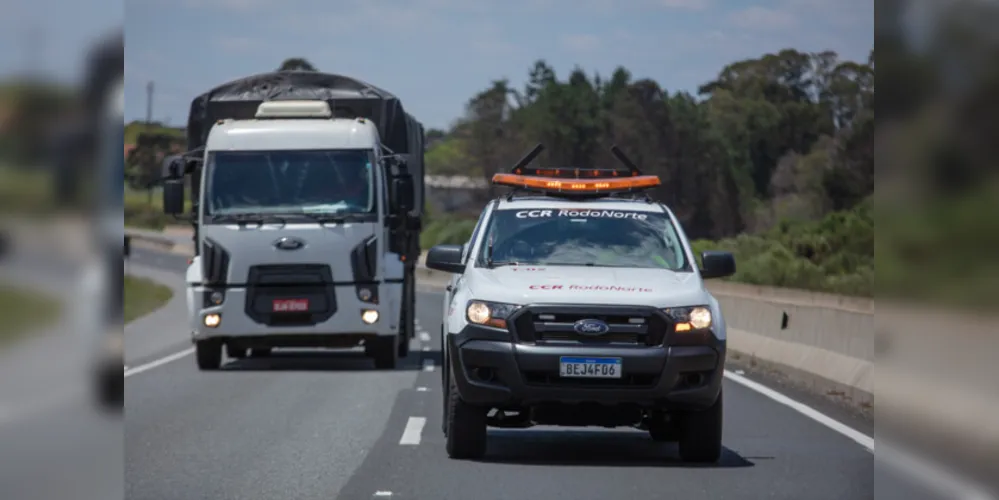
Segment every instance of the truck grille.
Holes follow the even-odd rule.
[[[662,345],[668,325],[664,317],[651,308],[607,306],[529,306],[517,314],[512,321],[511,333],[520,343],[542,345],[551,344],[599,345],[604,344],[646,346],[655,346]],[[601,320],[609,326],[609,331],[600,335],[581,335],[574,330],[575,322],[587,319]]]
[[[297,264],[293,265],[266,265],[252,266],[249,271],[245,311],[248,316],[256,322],[270,326],[305,326],[318,324],[329,319],[337,311],[331,268],[327,265]],[[308,301],[308,310],[303,311],[276,313],[271,310],[274,299],[304,299]]]

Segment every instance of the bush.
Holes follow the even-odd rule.
[[[784,221],[772,230],[758,235],[745,234],[717,242],[699,240],[691,243],[698,260],[703,250],[725,250],[733,252],[737,263],[737,273],[729,280],[758,285],[804,289],[849,295],[872,296],[874,273],[874,227],[869,200],[849,211],[833,213],[819,221],[797,222]]]

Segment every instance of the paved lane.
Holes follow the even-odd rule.
[[[395,371],[377,371],[360,350],[318,352],[276,351],[271,358],[231,361],[218,372],[198,372],[191,355],[126,378],[125,407],[126,498],[143,499],[322,499],[334,498],[384,431],[398,393],[412,387],[424,359],[417,338],[412,355]],[[139,332],[144,339],[127,345],[135,359],[144,359],[173,341],[150,347],[156,338],[147,331]],[[183,316],[174,316],[176,325],[159,324],[163,338],[183,337]],[[427,301],[421,299],[419,316],[427,316]]]
[[[126,378],[125,454],[126,499],[363,499],[476,500],[518,498],[575,499],[643,498],[848,499],[877,498],[931,499],[908,478],[885,474],[875,477],[874,456],[856,442],[799,413],[741,385],[726,381],[725,454],[720,464],[710,467],[681,464],[673,444],[655,444],[640,431],[626,430],[536,428],[527,430],[491,430],[488,456],[480,462],[448,460],[441,429],[440,355],[441,294],[420,292],[417,300],[419,334],[412,353],[399,371],[377,371],[360,353],[286,353],[272,358],[233,362],[217,373],[197,372],[190,354]],[[138,364],[190,348],[183,338],[183,309],[152,317],[127,347],[131,358]],[[137,257],[178,277],[187,260],[153,252]]]
[[[680,462],[674,444],[655,444],[644,432],[628,429],[567,429],[540,427],[524,430],[490,430],[488,457],[479,462],[449,460],[443,446],[440,372],[421,372],[414,387],[400,395],[386,433],[340,496],[347,499],[370,498],[378,492],[392,492],[391,499],[484,500],[518,498],[572,499],[661,498],[708,499],[731,498],[844,499],[873,498],[873,454],[844,437],[799,414],[737,384],[726,381],[725,452],[720,464],[712,467],[692,466]],[[427,419],[418,445],[399,444],[403,430],[412,417]],[[422,323],[439,325],[441,296],[421,295],[433,305],[420,311],[437,312],[434,317],[422,317]],[[439,328],[431,336],[436,350],[439,340]]]

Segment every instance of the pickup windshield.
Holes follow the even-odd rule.
[[[218,151],[209,153],[207,165],[205,214],[216,216],[244,214],[324,214],[374,213],[376,209],[373,185],[373,156],[371,150],[285,150],[281,151]]]
[[[559,265],[666,269],[676,271],[691,271],[677,231],[666,213],[581,208],[571,209],[498,210],[493,213],[480,247],[478,262],[481,266],[497,266],[511,263],[555,266]]]

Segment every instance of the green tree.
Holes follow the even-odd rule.
[[[305,71],[314,72],[318,71],[309,61],[303,58],[299,58],[289,58],[283,61],[277,71]]]

